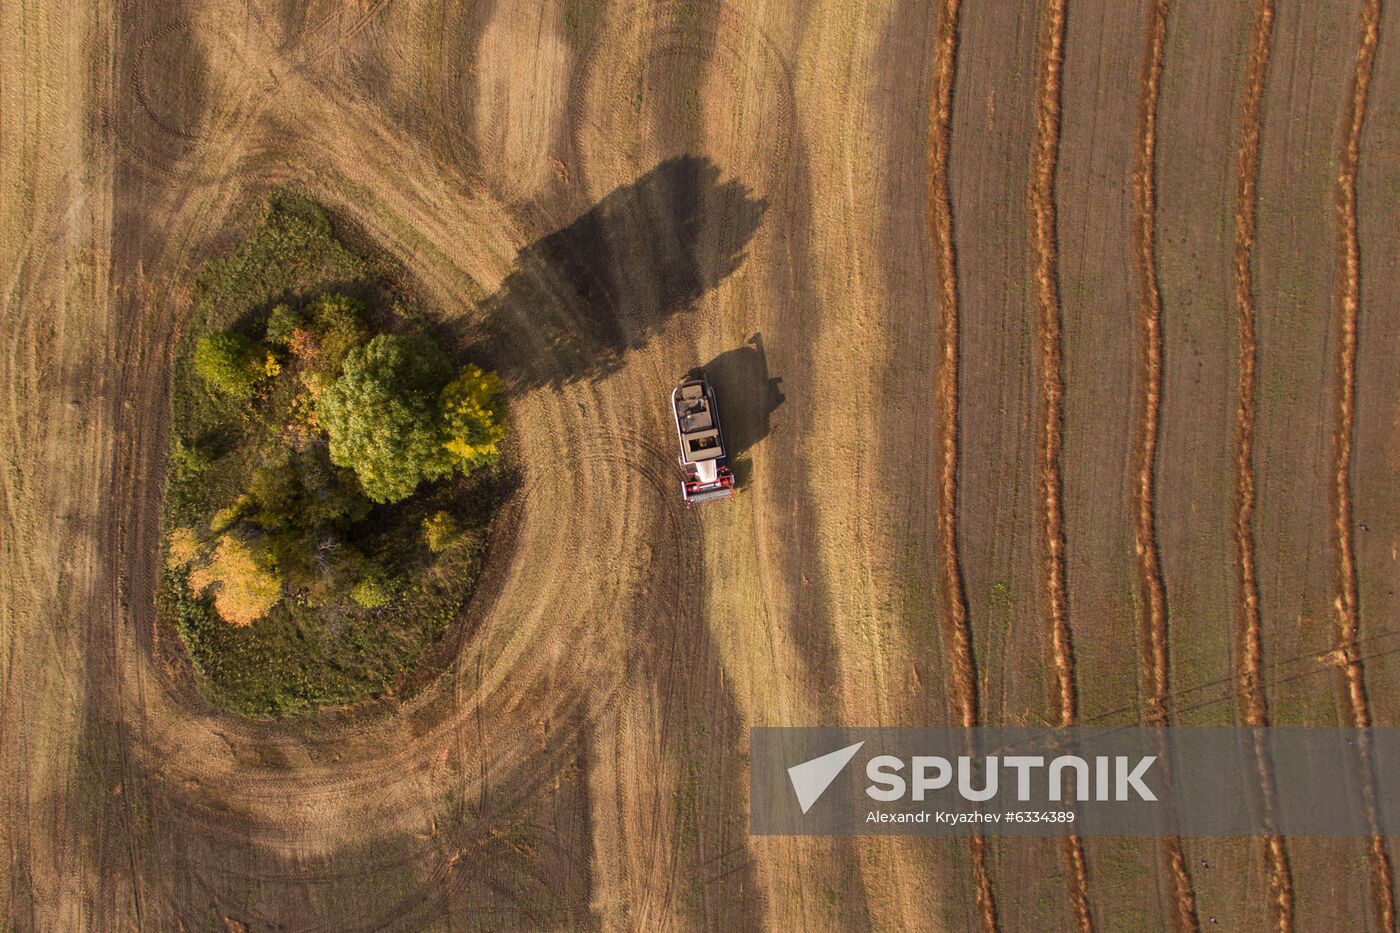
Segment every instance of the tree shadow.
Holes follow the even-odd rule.
[[[619,187],[567,226],[522,249],[501,288],[485,302],[474,352],[499,373],[512,391],[605,377],[619,369],[627,352],[645,345],[675,313],[690,309],[696,300],[737,269],[746,257],[743,251],[760,224],[768,202],[754,197],[741,181],[720,181],[720,170],[708,157],[684,156],[664,161],[632,183]]]
[[[691,373],[695,375],[703,373],[713,388],[716,395],[725,442],[737,484],[743,485],[752,473],[751,459],[741,459],[756,443],[768,435],[771,429],[771,415],[785,399],[780,387],[781,377],[771,377],[761,332],[755,333],[743,346],[725,351]]]

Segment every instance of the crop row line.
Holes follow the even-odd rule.
[[[1357,648],[1360,623],[1353,531],[1353,514],[1350,478],[1355,420],[1357,329],[1361,286],[1356,186],[1360,141],[1377,44],[1381,9],[1380,0],[1365,0],[1362,8],[1361,27],[1339,153],[1336,198],[1339,249],[1338,318],[1340,337],[1337,346],[1338,393],[1333,446],[1334,488],[1333,502],[1337,591],[1335,652],[1341,661],[1341,689],[1350,711],[1351,725],[1365,731],[1371,723],[1362,662]],[[1368,850],[1373,904],[1381,929],[1395,930],[1395,904],[1391,863],[1378,823],[1371,749],[1368,734],[1363,731],[1357,744],[1362,766],[1364,804],[1371,833]]]
[[[939,364],[935,388],[939,458],[936,497],[940,578],[945,642],[948,647],[959,722],[966,729],[978,725],[977,677],[957,542],[956,506],[959,453],[958,417],[959,313],[949,174],[950,127],[958,41],[959,0],[942,0],[938,12],[933,60],[928,151],[929,190],[927,215],[941,315]],[[987,842],[981,834],[969,836],[969,849],[982,933],[996,933],[999,924],[987,863]]]
[[[1036,131],[1029,193],[1041,362],[1040,483],[1042,494],[1045,592],[1049,610],[1055,689],[1055,717],[1060,726],[1072,726],[1078,716],[1073,647],[1068,618],[1061,462],[1064,386],[1062,360],[1061,310],[1059,301],[1055,198],[1055,177],[1058,155],[1066,0],[1046,0],[1042,16],[1036,101]],[[1093,930],[1087,890],[1087,870],[1082,839],[1075,835],[1062,836],[1062,849],[1067,868],[1070,906],[1080,933]]]
[[[1138,143],[1134,176],[1134,236],[1139,288],[1139,378],[1141,385],[1134,491],[1135,541],[1141,598],[1145,608],[1142,659],[1148,722],[1159,727],[1169,725],[1166,703],[1170,690],[1168,606],[1157,544],[1155,512],[1155,469],[1160,423],[1163,364],[1162,307],[1156,262],[1156,189],[1155,166],[1157,119],[1169,0],[1154,0],[1149,10],[1140,77],[1138,107]],[[1200,929],[1194,890],[1179,836],[1164,836],[1159,843],[1172,891],[1175,928],[1182,933],[1194,933]]]

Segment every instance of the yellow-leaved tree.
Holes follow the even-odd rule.
[[[499,456],[499,443],[504,439],[506,431],[501,381],[496,374],[469,363],[441,392],[440,409],[444,432],[444,447],[462,461],[461,467],[465,473],[476,466],[492,461]]]

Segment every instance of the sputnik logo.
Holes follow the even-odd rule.
[[[803,814],[807,813],[851,760],[864,743],[863,741],[788,768],[788,773]]]

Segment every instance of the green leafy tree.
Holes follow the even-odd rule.
[[[318,398],[317,415],[329,437],[329,456],[334,464],[353,469],[366,496],[377,502],[396,502],[412,494],[421,481],[439,478],[454,469],[456,457],[444,446],[437,402],[443,387],[451,376],[451,366],[440,349],[423,337],[379,336],[349,352],[339,378]]]
[[[295,592],[310,605],[323,605],[341,600],[345,592],[361,575],[359,553],[345,540],[351,527],[366,516],[371,505],[361,492],[353,472],[331,464],[322,444],[299,452],[281,449],[254,471],[248,491],[249,520],[267,535],[267,544],[283,574],[288,592]]]
[[[342,526],[362,521],[368,514],[372,506],[361,491],[354,472],[346,468],[336,466],[331,463],[324,448],[319,446],[312,455],[304,455],[298,458],[297,476],[300,487],[301,523],[313,527],[329,524]]]
[[[259,383],[265,376],[263,357],[255,343],[244,335],[232,332],[220,331],[201,335],[196,341],[193,357],[194,371],[215,391],[234,399],[245,399],[251,396]]]
[[[328,563],[319,559],[318,545],[327,544],[333,546],[338,542],[315,539],[300,529],[287,529],[269,533],[266,537],[266,546],[284,579],[284,589],[287,594],[296,594],[300,603],[305,593],[315,588],[328,568]],[[307,604],[316,605],[314,600],[306,599]]]
[[[506,431],[501,381],[496,374],[469,364],[442,391],[440,401],[441,416],[445,438],[444,446],[460,460],[459,466],[465,473],[479,465],[495,460],[499,455],[498,445],[504,438]]]

